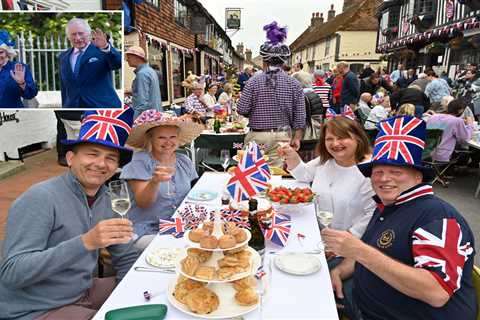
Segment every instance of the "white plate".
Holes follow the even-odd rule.
[[[174,307],[181,311],[194,317],[208,319],[216,319],[231,318],[240,316],[250,312],[257,308],[259,304],[257,304],[250,306],[242,306],[237,304],[234,297],[236,292],[232,285],[228,283],[214,283],[207,285],[209,289],[216,293],[219,298],[219,305],[216,310],[209,314],[199,314],[191,312],[189,308],[184,304],[175,299],[173,294],[177,280],[175,277],[168,286],[168,300]]]
[[[155,248],[148,254],[147,254],[145,258],[147,263],[152,266],[160,268],[170,268],[174,267],[177,260],[182,251],[182,248]]]
[[[188,278],[198,281],[202,282],[217,283],[222,283],[229,282],[244,278],[250,275],[255,273],[261,264],[261,258],[259,254],[252,248],[248,247],[244,250],[249,250],[252,254],[250,261],[250,269],[244,272],[235,274],[234,276],[228,279],[222,280],[208,280],[189,275],[183,272],[181,265],[181,260],[187,256],[186,250],[182,252],[181,256],[177,261],[175,268],[176,268],[177,272],[183,275]],[[214,252],[211,258],[204,263],[200,264],[203,266],[210,266],[214,267],[218,270],[217,260],[221,259],[225,256],[220,252]]]
[[[200,243],[198,242],[194,242],[189,239],[189,234],[192,230],[188,230],[184,235],[184,238],[190,247],[195,248],[201,249],[207,251],[225,251],[239,248],[243,246],[248,244],[248,242],[251,238],[251,234],[249,230],[247,229],[243,229],[246,233],[247,234],[247,238],[244,242],[238,243],[234,247],[225,249],[219,248],[211,249],[200,247]],[[218,234],[213,234],[218,237],[217,238],[218,240],[219,236]]]
[[[287,273],[295,275],[307,275],[312,274],[318,272],[321,268],[321,262],[315,255],[311,254],[307,254],[299,252],[284,252],[275,257],[275,264],[277,268]]]
[[[188,194],[187,198],[194,201],[210,201],[215,199],[218,195],[218,193],[210,191],[200,190],[199,191],[195,191],[191,193]]]

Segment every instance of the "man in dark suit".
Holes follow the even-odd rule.
[[[72,46],[73,47],[61,53],[59,57],[60,61],[60,69],[62,104],[62,108],[121,108],[121,102],[117,94],[114,89],[112,79],[112,70],[121,69],[122,63],[121,53],[112,46],[107,40],[105,33],[99,29],[92,31],[86,20],[74,18],[68,22],[66,29],[67,36]]]

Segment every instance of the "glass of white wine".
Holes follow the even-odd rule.
[[[128,190],[127,182],[123,180],[117,180],[109,182],[109,192],[111,200],[112,210],[117,213],[124,219],[126,215],[131,206],[131,203],[129,195]]]
[[[317,194],[314,200],[317,221],[319,225],[320,229],[322,229],[329,226],[333,220],[334,212],[333,198],[332,198],[331,194],[327,193]]]
[[[222,162],[222,166],[224,170],[225,173],[230,163],[230,150],[228,149],[222,149],[220,153],[220,158]]]
[[[173,186],[171,182],[175,173],[175,167],[171,165],[163,163],[159,162],[161,161],[156,160],[156,168],[162,170],[164,174],[166,174],[170,175],[170,180],[166,181],[166,187],[167,189],[165,194],[167,197],[171,197],[175,196],[175,191]]]

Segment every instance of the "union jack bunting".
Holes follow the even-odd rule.
[[[183,220],[180,218],[173,218],[171,219],[159,219],[159,234],[168,234],[183,233],[185,230],[185,226]]]
[[[419,137],[421,132],[415,132],[425,128],[425,123],[420,119],[413,117],[396,117],[379,123],[380,132],[375,141],[375,147],[373,161],[384,158],[395,161],[412,165],[415,164],[415,159],[421,158],[421,153],[425,146],[424,137]]]
[[[231,210],[227,208],[225,208],[220,210],[221,217],[223,221],[232,222],[237,222],[243,219],[240,210]]]
[[[291,228],[291,218],[289,215],[279,214],[278,212],[274,212],[272,219],[271,227],[269,229],[263,230],[265,239],[269,240],[273,243],[280,246],[284,247],[286,244],[290,234]]]
[[[455,219],[449,219],[445,218],[440,220],[436,220],[415,230],[412,236],[413,241],[412,246],[412,251],[414,258],[414,267],[427,269],[434,274],[436,279],[448,293],[452,294],[460,288],[463,268],[465,263],[469,257],[474,252],[470,242],[466,241],[463,238],[461,227]]]
[[[240,161],[233,171],[233,177],[227,182],[227,189],[234,200],[238,202],[249,199],[251,197],[264,190],[268,187],[268,181],[271,176],[268,164],[266,162],[260,149],[256,143],[252,142],[248,147],[245,156],[240,159]]]
[[[117,145],[126,140],[131,130],[131,126],[130,124],[133,110],[129,108],[125,109],[111,110],[97,110],[86,112],[82,122],[82,129],[79,135],[79,140],[87,141],[91,139],[109,141]]]

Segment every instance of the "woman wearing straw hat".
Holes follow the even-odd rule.
[[[30,71],[27,65],[22,63],[17,63],[11,60],[16,56],[16,52],[13,48],[15,41],[11,40],[8,32],[4,30],[0,30],[0,108],[24,108],[21,98],[32,99],[37,95],[38,91],[37,87],[33,79]]]
[[[135,243],[137,248],[144,249],[150,242],[158,231],[158,218],[167,219],[171,217],[179,205],[191,189],[191,182],[199,178],[194,165],[187,156],[175,153],[178,147],[187,143],[198,137],[205,128],[203,124],[194,121],[191,115],[186,115],[179,117],[153,110],[146,110],[136,120],[127,142],[130,146],[142,149],[134,153],[132,161],[123,168],[120,178],[127,180],[134,194],[135,203],[128,215],[135,224],[135,231],[139,236],[148,235]]]

